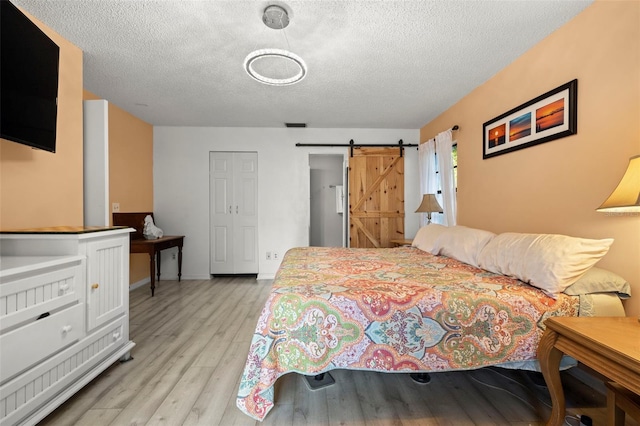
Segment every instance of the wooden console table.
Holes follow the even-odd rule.
[[[150,286],[152,298],[154,296],[156,276],[157,272],[157,280],[160,280],[161,270],[161,251],[169,248],[178,247],[178,281],[181,281],[182,252],[184,236],[166,236],[156,239],[145,239],[142,233],[144,226],[144,218],[148,215],[154,216],[152,212],[137,212],[135,213],[113,213],[113,222],[114,226],[127,226],[136,230],[131,234],[130,249],[130,253],[147,253],[150,258]]]
[[[547,319],[545,323],[546,329],[538,348],[538,357],[543,375],[549,390],[553,406],[551,416],[547,424],[557,426],[564,424],[565,414],[565,400],[559,372],[559,363],[564,354],[571,356],[631,392],[640,395],[640,323],[635,315],[634,317],[554,317]]]

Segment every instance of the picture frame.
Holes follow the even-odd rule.
[[[568,136],[577,133],[577,79],[573,80],[539,96],[483,124],[483,159],[489,158]]]

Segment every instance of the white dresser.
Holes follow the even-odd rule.
[[[39,229],[16,233],[0,233],[0,425],[35,424],[43,418],[117,360],[129,360],[129,352],[135,345],[129,338],[129,228],[80,228]]]

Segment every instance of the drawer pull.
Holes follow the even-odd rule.
[[[97,289],[99,288],[99,284],[97,283],[95,283],[91,285],[92,290],[93,289]]]
[[[113,333],[113,339],[114,341],[118,339],[120,336],[120,332],[117,331]]]
[[[62,332],[64,334],[68,333],[72,330],[72,326],[70,325],[65,325],[64,327],[63,325]]]
[[[66,293],[69,288],[69,285],[67,284],[61,284],[59,288],[59,293],[61,294]]]
[[[36,319],[39,320],[47,317],[51,314],[48,312],[46,312],[42,314]]]

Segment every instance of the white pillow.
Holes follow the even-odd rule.
[[[617,293],[620,298],[625,299],[630,298],[631,293],[630,284],[622,277],[610,271],[603,269],[594,266],[590,269],[574,283],[565,289],[564,292],[569,295],[579,295],[597,293]]]
[[[483,249],[478,258],[478,263],[481,268],[492,272],[514,277],[541,289],[550,296],[554,297],[576,281],[599,260],[607,253],[614,239],[606,239],[598,240],[578,238],[561,235],[545,234],[504,233],[493,238]]]
[[[444,231],[439,235],[434,244],[434,248],[430,253],[444,255],[477,267],[478,263],[477,259],[479,254],[483,248],[491,239],[495,237],[494,233],[488,231],[462,226],[455,226],[451,227],[446,227]]]
[[[433,249],[435,241],[439,235],[447,229],[445,226],[437,224],[431,223],[420,228],[417,233],[412,242],[412,246],[424,251],[431,253]]]

